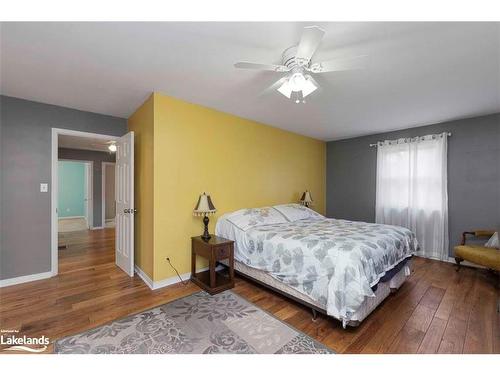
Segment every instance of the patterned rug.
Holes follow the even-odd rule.
[[[316,354],[334,353],[315,340],[289,326],[231,291],[226,291],[213,296],[202,291],[158,307],[110,323],[85,332],[55,341],[55,353],[119,353],[123,354],[136,353],[224,353],[299,354],[303,353]]]

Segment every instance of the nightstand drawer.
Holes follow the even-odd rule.
[[[229,258],[231,253],[231,250],[232,246],[230,245],[226,245],[222,246],[219,246],[214,249],[215,253],[215,256],[216,260],[220,260]]]

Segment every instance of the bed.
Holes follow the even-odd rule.
[[[215,234],[235,241],[235,270],[245,276],[312,308],[314,313],[319,311],[342,321],[344,327],[357,325],[387,297],[391,291],[398,289],[410,273],[410,262],[418,247],[415,235],[409,230],[403,227],[326,218],[307,207],[295,204],[289,204],[269,207],[240,210],[220,217],[216,225]]]

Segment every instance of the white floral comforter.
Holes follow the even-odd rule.
[[[311,298],[326,308],[328,314],[342,319],[344,325],[350,320],[350,316],[360,307],[366,296],[374,296],[371,287],[377,284],[380,278],[397,264],[415,253],[418,246],[415,235],[408,229],[396,226],[323,218],[319,219],[315,218],[283,223],[256,226],[246,231],[240,240],[247,243],[237,245],[237,258],[250,266],[267,272],[272,276]]]

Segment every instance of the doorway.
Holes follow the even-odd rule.
[[[134,215],[133,196],[134,192],[133,185],[133,131],[120,138],[112,136],[61,129],[52,129],[52,209],[51,213],[52,239],[52,274],[72,272],[83,269],[97,269],[99,265],[114,263],[130,276],[134,275],[133,251]],[[115,162],[118,167],[115,177]],[[114,225],[115,219],[120,224]],[[121,192],[115,196],[115,192]]]
[[[93,168],[93,162],[67,159],[58,159],[58,232],[61,233],[91,229],[93,220],[93,189],[92,184],[93,178],[92,174]]]

